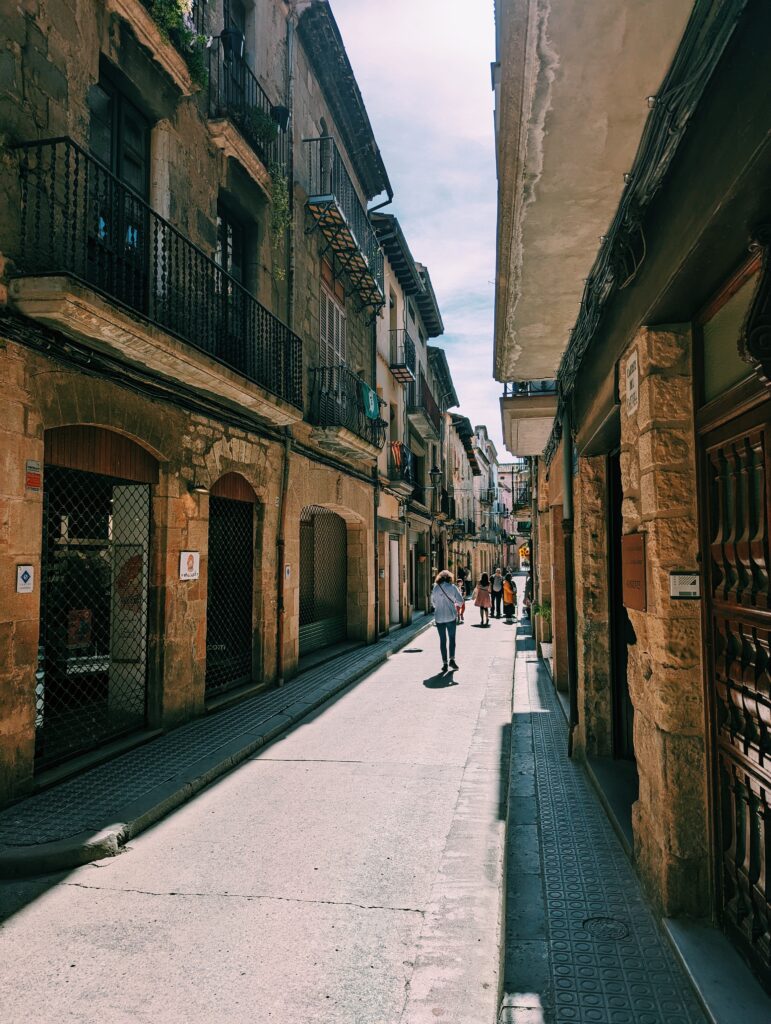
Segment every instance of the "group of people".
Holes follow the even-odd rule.
[[[496,568],[492,577],[483,572],[474,588],[466,573],[461,570],[455,582],[449,570],[440,571],[436,577],[431,597],[439,639],[443,672],[459,669],[455,659],[456,627],[465,621],[466,598],[469,597],[480,612],[480,627],[489,627],[489,617],[501,618],[501,607],[507,621],[511,621],[516,613],[517,589],[510,570],[504,574],[500,568]]]

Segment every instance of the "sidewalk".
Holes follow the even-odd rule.
[[[375,644],[359,648],[300,674],[284,687],[267,691],[185,725],[107,762],[22,801],[0,813],[0,878],[18,877],[71,868],[118,852],[129,840],[260,748],[354,681],[371,671],[430,625],[431,620],[421,616],[418,623],[396,630]]]
[[[430,628],[359,681],[346,689],[132,841],[122,853],[62,874],[0,883],[0,1001],[2,1021],[35,1023],[124,1024],[297,1024],[493,1024],[498,1014],[502,957],[506,813],[515,626],[496,621],[484,630],[467,621],[458,633],[458,671],[442,673],[436,631]]]
[[[527,623],[519,626],[512,726],[512,770],[509,793],[506,948],[502,1024],[704,1024],[704,1016],[689,983],[659,927],[628,858],[605,813],[582,765],[567,759],[567,724],[550,678],[537,657]]]

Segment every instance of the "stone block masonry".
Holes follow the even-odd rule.
[[[665,915],[696,913],[709,903],[705,731],[702,682],[700,609],[697,602],[672,601],[669,596],[669,571],[699,568],[691,367],[692,339],[688,326],[669,328],[641,328],[621,360],[619,378],[625,388],[627,362],[636,352],[639,370],[639,402],[636,410],[630,407],[628,394],[622,393],[621,426],[621,464],[623,496],[623,533],[645,533],[647,611],[628,611],[637,640],[629,649],[628,683],[635,712],[634,741],[641,791],[633,810],[636,860],[645,885]]]

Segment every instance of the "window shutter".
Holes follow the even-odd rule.
[[[322,288],[321,292],[320,313],[320,364],[326,366],[330,365],[330,342],[329,305],[327,294]]]

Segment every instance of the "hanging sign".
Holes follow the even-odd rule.
[[[647,610],[645,534],[637,533],[623,536],[621,541],[622,583],[622,600],[625,608],[643,611]]]
[[[200,553],[197,551],[182,551],[180,554],[180,561],[179,578],[184,581],[197,580],[200,574]]]
[[[670,595],[671,599],[684,600],[696,600],[701,597],[700,586],[700,574],[697,572],[687,572],[675,571],[670,573]]]
[[[367,419],[379,419],[379,400],[376,392],[372,389],[364,381],[360,381],[360,387],[364,411]]]
[[[639,371],[638,354],[636,350],[630,357],[626,365],[626,396],[627,416],[631,416],[637,411],[639,403]]]
[[[34,589],[34,567],[31,565],[17,565],[16,584],[16,593],[32,593]]]

